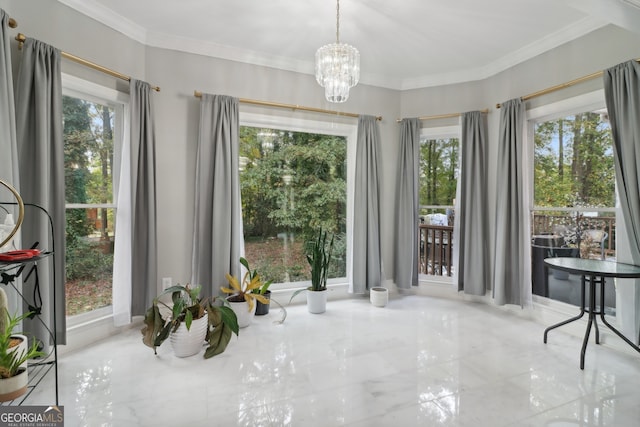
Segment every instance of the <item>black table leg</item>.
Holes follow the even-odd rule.
[[[590,312],[593,313],[593,324],[595,328],[595,340],[596,344],[600,344],[599,334],[599,330],[597,322],[596,311],[596,286],[598,282],[597,278],[593,276],[590,276]],[[602,283],[600,281],[601,285],[602,287]]]
[[[605,304],[604,300],[605,296],[604,283],[604,278],[602,278],[603,281],[601,289],[601,305],[600,316],[602,321],[605,325],[634,349],[640,353],[640,348],[636,344],[631,341],[614,327],[606,321],[605,316],[605,309],[604,311]]]
[[[590,333],[592,323],[595,323],[595,321],[592,313],[589,313],[589,320],[587,326],[586,332],[583,340],[583,344],[581,350],[580,365],[580,369],[584,370],[584,364],[586,349],[588,342],[588,340]]]
[[[585,298],[585,279],[583,275],[581,283],[581,299],[580,314],[576,316],[561,322],[553,325],[545,329],[544,336],[543,340],[546,345],[547,339],[548,332],[554,329],[572,322],[578,320],[583,317],[586,311],[585,308],[586,303]]]

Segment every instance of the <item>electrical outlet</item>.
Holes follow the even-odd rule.
[[[168,288],[172,286],[172,278],[170,277],[166,277],[162,278],[162,290],[166,290]]]

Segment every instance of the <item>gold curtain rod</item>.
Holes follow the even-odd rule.
[[[74,55],[63,51],[61,51],[61,55],[65,58],[85,66],[96,70],[120,79],[127,81],[131,81],[131,77],[110,69]],[[21,45],[25,42],[26,38],[25,34],[19,33],[15,38]],[[158,86],[151,86],[152,89],[158,92],[161,90]]]
[[[307,107],[298,105],[288,104],[266,101],[247,99],[243,98],[239,98],[239,102],[243,103],[248,104],[281,108],[295,110],[307,111],[312,112],[316,112],[326,114],[358,118],[360,114],[343,112],[333,110],[329,110],[312,107]],[[202,98],[202,92],[196,90],[193,95],[198,98]],[[380,121],[382,120],[382,116],[376,116],[376,120]]]
[[[524,96],[520,97],[521,101],[525,101],[557,91],[577,84],[597,78],[603,76],[603,71],[598,71],[588,75],[577,78],[570,81],[547,88]],[[501,108],[501,103],[496,104],[496,108]],[[634,60],[640,63],[640,58]]]
[[[445,114],[435,115],[430,116],[426,116],[418,117],[418,120],[423,121],[441,119],[460,117],[463,113],[449,113]],[[483,109],[485,110],[480,110],[481,113],[486,114],[490,111],[487,109]],[[396,119],[397,123],[399,123],[404,119]]]

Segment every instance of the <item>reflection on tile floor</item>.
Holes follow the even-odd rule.
[[[363,298],[328,302],[328,311],[321,315],[308,314],[305,305],[290,306],[285,324],[274,324],[281,314],[275,309],[268,316],[256,317],[252,325],[242,330],[222,355],[206,360],[200,355],[184,359],[174,358],[168,341],[159,348],[157,356],[141,342],[140,329],[133,329],[61,358],[59,365],[60,402],[65,408],[66,426],[359,426],[617,426],[640,426],[640,356],[589,343],[584,371],[579,369],[580,341],[559,329],[550,333],[548,345],[542,342],[544,326],[483,304],[416,296],[405,296],[392,299],[386,308],[374,308]],[[27,404],[51,404],[50,395],[42,387]]]

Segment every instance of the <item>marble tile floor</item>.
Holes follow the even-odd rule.
[[[551,332],[546,346],[541,340],[545,326],[484,304],[419,296],[404,296],[392,299],[385,308],[372,307],[365,298],[329,301],[327,312],[321,315],[308,314],[305,304],[289,306],[285,324],[274,324],[281,314],[272,308],[270,315],[258,317],[235,338],[223,354],[207,360],[200,355],[182,359],[173,356],[169,341],[159,348],[157,356],[141,342],[140,329],[133,329],[61,358],[59,365],[60,403],[65,409],[66,426],[364,426],[494,426],[640,426],[640,355],[624,352],[591,342],[587,350],[585,370],[579,370],[580,339],[567,335],[561,328]],[[52,404],[46,383],[25,403]]]

